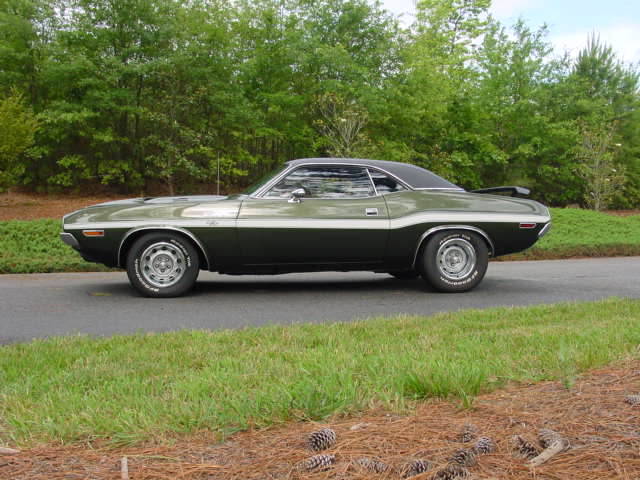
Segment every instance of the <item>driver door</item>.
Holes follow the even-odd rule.
[[[388,236],[389,221],[386,203],[382,197],[378,196],[365,167],[342,165],[305,165],[296,168],[273,186],[259,198],[248,198],[242,202],[237,224],[243,265],[284,265],[370,264],[383,263]],[[291,193],[302,188],[305,192],[302,198],[294,198]]]

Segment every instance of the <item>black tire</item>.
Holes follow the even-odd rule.
[[[128,252],[126,265],[129,281],[141,294],[148,297],[165,298],[180,296],[192,288],[199,274],[199,257],[196,249],[192,242],[181,235],[170,232],[155,232],[144,235],[134,242]]]
[[[402,271],[388,272],[389,274],[397,279],[405,280],[418,278],[419,274],[416,271],[410,270],[406,271]]]
[[[451,230],[434,234],[422,250],[418,266],[425,281],[438,291],[445,292],[464,292],[475,288],[482,280],[487,270],[489,253],[487,245],[484,239],[476,233],[464,230]],[[459,267],[460,271],[456,272]]]

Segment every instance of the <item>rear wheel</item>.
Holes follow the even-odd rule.
[[[155,232],[144,235],[134,243],[128,253],[127,260],[127,273],[131,284],[142,294],[149,297],[175,297],[181,295],[190,289],[196,281],[199,271],[199,265],[198,252],[191,242],[180,235],[169,232]]]
[[[453,230],[434,234],[423,250],[420,259],[419,266],[424,280],[436,289],[443,292],[463,292],[475,288],[482,280],[486,272],[488,264],[488,249],[484,239],[475,233],[462,230]]]

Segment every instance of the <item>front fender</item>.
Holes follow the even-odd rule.
[[[153,231],[166,231],[177,232],[192,240],[198,249],[201,260],[204,260],[207,270],[211,270],[211,265],[208,254],[201,241],[191,232],[185,228],[170,226],[143,226],[139,227],[135,227],[127,231],[120,242],[117,255],[118,261],[118,267],[122,268],[126,267],[126,253],[135,240],[146,233],[150,233]]]

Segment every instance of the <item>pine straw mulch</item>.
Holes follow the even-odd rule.
[[[378,410],[355,418],[342,418],[324,423],[291,423],[281,426],[236,434],[223,444],[216,445],[212,435],[205,433],[175,440],[171,446],[144,446],[118,449],[90,449],[83,445],[34,448],[16,455],[0,457],[0,478],[16,480],[103,479],[121,479],[120,462],[123,455],[128,457],[129,479],[284,479],[317,478],[351,479],[400,478],[397,473],[381,475],[361,470],[354,462],[364,456],[377,458],[398,468],[411,459],[424,458],[441,465],[454,450],[470,445],[458,443],[457,435],[466,421],[477,426],[481,434],[492,438],[498,443],[496,453],[479,457],[479,465],[471,469],[474,479],[640,479],[640,408],[625,403],[625,395],[640,391],[640,361],[634,360],[621,365],[600,369],[582,377],[568,390],[559,382],[545,382],[530,386],[513,386],[478,398],[472,410],[460,410],[453,402],[433,401],[423,403],[411,415],[401,416]],[[533,472],[510,451],[508,437],[519,434],[534,440],[537,430],[542,427],[553,428],[571,441],[571,449],[558,455]],[[307,434],[323,426],[329,426],[336,431],[339,440],[328,452],[336,455],[337,461],[329,471],[302,474],[295,468],[296,464],[312,455],[306,448]],[[431,471],[412,478],[425,480],[433,475]]]
[[[65,214],[84,208],[88,206],[121,198],[123,196],[105,195],[71,196],[67,195],[41,195],[16,192],[9,192],[0,194],[0,221],[17,220],[32,220],[46,218],[60,218]]]

